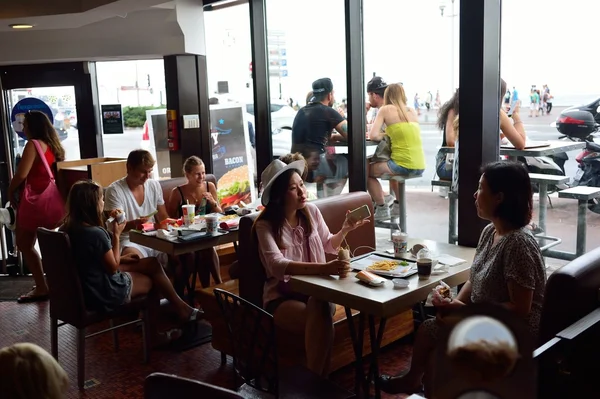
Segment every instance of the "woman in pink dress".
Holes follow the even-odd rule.
[[[44,113],[37,111],[29,111],[25,115],[23,130],[28,140],[14,176],[8,188],[8,195],[13,207],[17,207],[19,199],[26,183],[35,192],[43,192],[49,183],[48,172],[32,140],[38,141],[45,158],[50,168],[56,162],[65,161],[65,151],[51,122]],[[37,237],[37,227],[44,227],[49,228],[58,227],[48,223],[42,226],[31,227],[22,225],[19,221],[19,214],[17,211],[16,238],[16,246],[23,256],[25,262],[35,281],[35,287],[29,292],[17,299],[19,303],[23,303],[48,300],[48,287],[45,279],[40,256],[34,247]],[[55,215],[48,215],[48,219],[54,218]]]
[[[264,289],[263,307],[274,316],[275,324],[288,331],[305,335],[307,367],[319,375],[327,375],[334,331],[333,326],[334,305],[312,297],[307,297],[291,291],[287,283],[291,275],[316,275],[345,277],[351,268],[348,260],[335,260],[326,262],[325,252],[336,254],[347,233],[364,224],[367,220],[352,223],[347,217],[340,231],[335,234],[331,234],[318,208],[313,204],[307,202],[307,193],[301,176],[306,166],[304,161],[296,161],[287,165],[279,160],[274,160],[261,175],[263,187],[262,204],[266,207],[256,221],[254,227],[254,233],[258,243],[260,259],[265,268],[267,278]]]

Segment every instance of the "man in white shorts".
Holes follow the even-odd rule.
[[[130,152],[127,159],[127,176],[114,182],[108,186],[105,192],[105,200],[104,211],[109,212],[116,209],[121,209],[125,213],[127,224],[121,236],[121,254],[123,260],[150,257],[156,257],[164,268],[167,264],[168,258],[166,254],[147,247],[132,243],[129,238],[129,229],[141,230],[144,223],[159,223],[168,217],[161,187],[158,181],[149,179],[156,161],[149,152],[141,149]]]

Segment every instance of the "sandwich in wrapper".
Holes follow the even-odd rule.
[[[442,301],[447,302],[451,302],[452,300],[452,294],[450,288],[445,282],[441,281],[440,280],[440,284],[433,289],[434,293],[434,295],[438,295]]]
[[[224,174],[217,182],[217,196],[222,208],[238,205],[242,202],[247,203],[251,202],[251,195],[249,179],[249,170],[247,164],[233,169]]]

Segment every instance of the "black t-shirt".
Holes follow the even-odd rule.
[[[311,103],[299,110],[294,120],[292,130],[292,148],[297,149],[291,151],[295,152],[307,147],[316,149],[321,153],[325,152],[325,147],[331,135],[333,129],[346,119],[331,107],[323,105],[322,103]]]
[[[79,272],[85,304],[87,309],[98,311],[109,311],[124,303],[127,298],[130,284],[129,278],[119,271],[111,275],[107,272],[103,262],[104,255],[112,248],[109,232],[100,227],[80,226],[72,229],[68,233],[72,246],[74,260]]]

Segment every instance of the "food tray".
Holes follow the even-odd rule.
[[[368,269],[374,262],[381,261],[391,261],[402,262],[402,259],[392,259],[374,254],[366,256],[351,262],[351,267],[356,270],[367,270],[370,272],[381,276],[390,277],[407,278],[417,273],[416,263],[412,262],[407,262],[409,266],[403,266],[399,265],[396,269],[391,271],[369,270]]]

